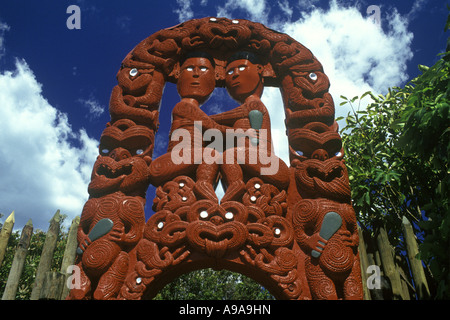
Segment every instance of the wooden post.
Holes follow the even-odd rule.
[[[59,221],[60,223],[60,210],[58,210],[50,221],[50,225],[48,230],[41,255],[40,261],[38,267],[35,280],[30,298],[30,300],[38,300],[40,297],[40,292],[44,283],[45,278],[48,271],[50,271],[52,261],[55,248],[57,243],[57,239],[59,234],[60,228]]]
[[[60,300],[61,293],[65,284],[65,275],[58,272],[52,272],[50,271],[45,273],[45,276],[42,288],[41,287],[39,299],[42,300]]]
[[[381,261],[385,276],[386,276],[390,279],[392,289],[393,299],[396,300],[404,299],[403,294],[402,285],[399,273],[397,271],[396,265],[393,256],[393,250],[389,242],[387,234],[384,228],[380,228],[376,239],[379,252],[380,253]]]
[[[76,216],[72,221],[72,223],[68,233],[68,236],[63,259],[60,272],[65,276],[64,280],[68,278],[69,274],[67,274],[67,268],[75,262],[76,253],[77,245],[78,245],[77,240],[77,232],[80,220],[80,216]],[[64,284],[61,295],[61,299],[65,299],[69,293],[69,288]],[[66,283],[66,281],[63,282]]]
[[[13,211],[8,217],[5,221],[5,222],[0,233],[0,267],[1,267],[6,251],[9,239],[12,232],[15,221],[15,212]]]
[[[419,299],[430,299],[430,293],[427,281],[421,260],[417,258],[419,252],[417,243],[415,235],[413,231],[412,226],[409,220],[404,216],[402,220],[402,225],[404,237],[406,244],[408,257],[410,264],[411,272],[413,276],[416,291]]]
[[[371,297],[369,289],[367,285],[367,269],[369,265],[366,247],[365,245],[363,233],[360,227],[358,225],[359,243],[359,249],[360,261],[361,271],[363,290],[364,300],[371,300]]]
[[[400,255],[396,254],[394,256],[394,260],[396,264],[396,268],[398,273],[399,273],[402,286],[402,296],[405,300],[409,300],[411,299],[410,292],[410,287],[413,292],[414,288],[410,280],[410,279],[404,269],[408,270],[408,267],[406,261]]]
[[[31,218],[24,227],[21,234],[21,237],[17,246],[15,254],[2,298],[2,300],[15,300],[15,298],[20,278],[22,274],[25,261],[33,232],[33,226]]]

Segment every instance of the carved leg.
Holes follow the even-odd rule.
[[[105,300],[110,299],[116,297],[126,277],[128,269],[129,261],[129,257],[127,253],[122,251],[116,259],[110,268],[100,279],[97,288],[94,293],[94,298],[97,300]]]
[[[308,258],[305,265],[307,277],[313,299],[324,300],[337,300],[338,298],[335,285],[333,281],[326,275],[318,263],[312,263],[310,258]]]
[[[230,149],[223,153],[223,163],[221,166],[221,171],[223,179],[224,187],[226,191],[221,201],[223,203],[227,201],[242,201],[242,196],[245,192],[245,186],[242,168],[238,162],[236,149]],[[232,157],[229,155],[232,154]]]
[[[241,201],[242,197],[245,192],[245,184],[243,180],[242,170],[239,164],[223,164],[222,167],[222,172],[224,176],[225,184],[226,191],[221,201],[223,203],[229,201]]]
[[[350,274],[345,280],[343,285],[344,297],[345,300],[363,300],[363,292],[361,284],[362,282],[360,270],[360,264],[359,253],[355,256],[355,261],[353,267]]]
[[[213,186],[216,180],[219,170],[219,165],[216,163],[209,164],[203,163],[198,166],[196,174],[197,181],[194,187],[194,190],[199,200],[200,199],[208,199],[218,203],[218,199]]]
[[[78,288],[76,287],[72,288],[67,299],[68,300],[73,300],[90,299],[89,295],[91,290],[91,283],[88,276],[87,276],[82,267],[82,263],[81,262],[77,264],[77,265],[80,271],[80,287]]]

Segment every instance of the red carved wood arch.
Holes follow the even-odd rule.
[[[99,155],[95,164],[89,189],[90,198],[84,207],[78,232],[79,250],[77,262],[82,274],[82,287],[72,289],[68,299],[150,299],[165,285],[184,273],[203,268],[227,269],[244,274],[262,284],[278,299],[363,299],[358,250],[358,236],[355,214],[351,206],[350,191],[341,140],[334,117],[334,102],[328,91],[329,82],[320,63],[308,49],[289,36],[267,28],[262,24],[240,19],[203,18],[191,20],[171,28],[160,30],[138,44],[125,58],[117,75],[118,85],[113,88],[110,103],[111,118],[100,139]],[[285,170],[266,179],[254,175],[250,169],[243,170],[241,191],[226,201],[218,202],[198,191],[198,172],[187,170],[176,171],[177,175],[168,179],[156,179],[151,168],[156,161],[152,156],[155,135],[159,124],[160,103],[166,81],[176,83],[180,74],[180,61],[185,54],[192,51],[205,51],[214,58],[216,87],[225,86],[227,59],[237,51],[250,51],[259,57],[265,85],[279,87],[283,98],[291,164],[280,163]],[[144,210],[146,190],[151,182],[157,187],[153,208],[155,213],[145,222]],[[220,172],[220,165],[205,171]],[[161,165],[163,176],[167,168]],[[211,116],[213,122],[219,118]]]

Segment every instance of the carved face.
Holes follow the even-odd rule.
[[[211,63],[207,58],[199,57],[192,57],[194,58],[189,58],[183,63],[177,83],[177,88],[178,92],[182,98],[192,98],[196,100],[201,104],[207,100],[215,88],[215,73],[214,68]]]
[[[331,131],[319,132],[312,130],[302,128],[300,129],[293,129],[289,130],[290,154],[291,160],[295,160],[304,161],[310,159],[316,159],[321,161],[325,161],[329,159],[342,160],[344,153],[342,146],[342,142],[339,133]]]
[[[350,200],[350,189],[347,170],[343,162],[335,159],[330,159],[323,161],[316,159],[309,159],[302,162],[298,161],[293,162],[293,166],[295,166],[295,176],[299,190],[300,190],[317,198],[327,198],[344,202]]]
[[[239,60],[236,60],[229,63],[226,69],[226,75],[225,79],[228,92],[234,99],[242,103],[244,102],[246,98],[255,93],[259,97],[261,96],[263,88],[263,84],[261,76],[262,70],[261,65],[254,64],[244,58]]]
[[[120,123],[128,120],[120,120],[113,126],[107,127],[104,131],[100,140],[100,155],[95,162],[89,187],[89,193],[92,195],[98,195],[110,192],[119,191],[126,193],[130,193],[136,191],[143,193],[147,189],[149,176],[148,170],[148,166],[151,162],[150,155],[152,151],[153,132],[144,126],[134,125],[128,127],[129,123]]]

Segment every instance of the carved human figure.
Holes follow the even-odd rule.
[[[356,284],[361,282],[359,258],[357,251],[359,241],[355,215],[351,205],[332,202],[326,199],[304,199],[297,203],[293,210],[293,222],[296,238],[300,246],[307,255],[305,262],[305,271],[313,298],[329,300],[342,298],[347,300],[352,299],[362,299],[362,288]]]
[[[153,184],[158,186],[180,175],[190,176],[196,178],[195,192],[202,198],[218,201],[213,187],[218,173],[219,168],[217,163],[202,165],[202,157],[205,147],[202,137],[204,130],[216,129],[224,134],[229,127],[218,124],[199,108],[208,99],[215,88],[215,64],[213,58],[204,52],[190,52],[181,64],[179,77],[177,83],[177,89],[182,101],[176,104],[172,112],[172,123],[170,133],[171,139],[166,153],[153,161],[150,167],[150,172]],[[176,136],[180,129],[184,129],[189,135],[189,141],[178,141]],[[176,154],[174,149],[177,144],[183,144],[182,152],[187,152],[191,154]],[[188,161],[174,161],[174,157],[181,157]],[[201,124],[201,128],[194,126],[197,121]],[[210,150],[214,157],[217,151]]]
[[[234,129],[247,130],[249,139],[235,147],[225,150],[223,154],[223,162],[221,166],[221,170],[226,190],[222,202],[239,199],[245,189],[244,174],[249,177],[260,177],[263,181],[274,185],[280,189],[286,189],[289,183],[289,173],[287,165],[280,159],[274,155],[271,138],[270,117],[266,108],[260,99],[264,88],[263,68],[256,55],[245,51],[234,53],[229,59],[226,69],[226,88],[232,98],[239,102],[241,106],[229,111],[210,117],[221,124],[231,125]],[[253,132],[257,135],[252,137]]]
[[[148,165],[151,161],[151,155],[153,136],[153,131],[143,126],[137,125],[131,120],[122,119],[107,127],[104,131],[100,140],[100,153],[94,166],[92,174],[92,179],[88,189],[91,197],[86,203],[83,210],[77,236],[79,244],[77,262],[81,272],[81,287],[71,290],[71,296],[76,299],[87,298],[92,295],[96,299],[107,299],[115,296],[119,291],[128,269],[129,259],[129,253],[142,237],[145,220],[144,208],[145,204],[145,193],[149,182]]]

